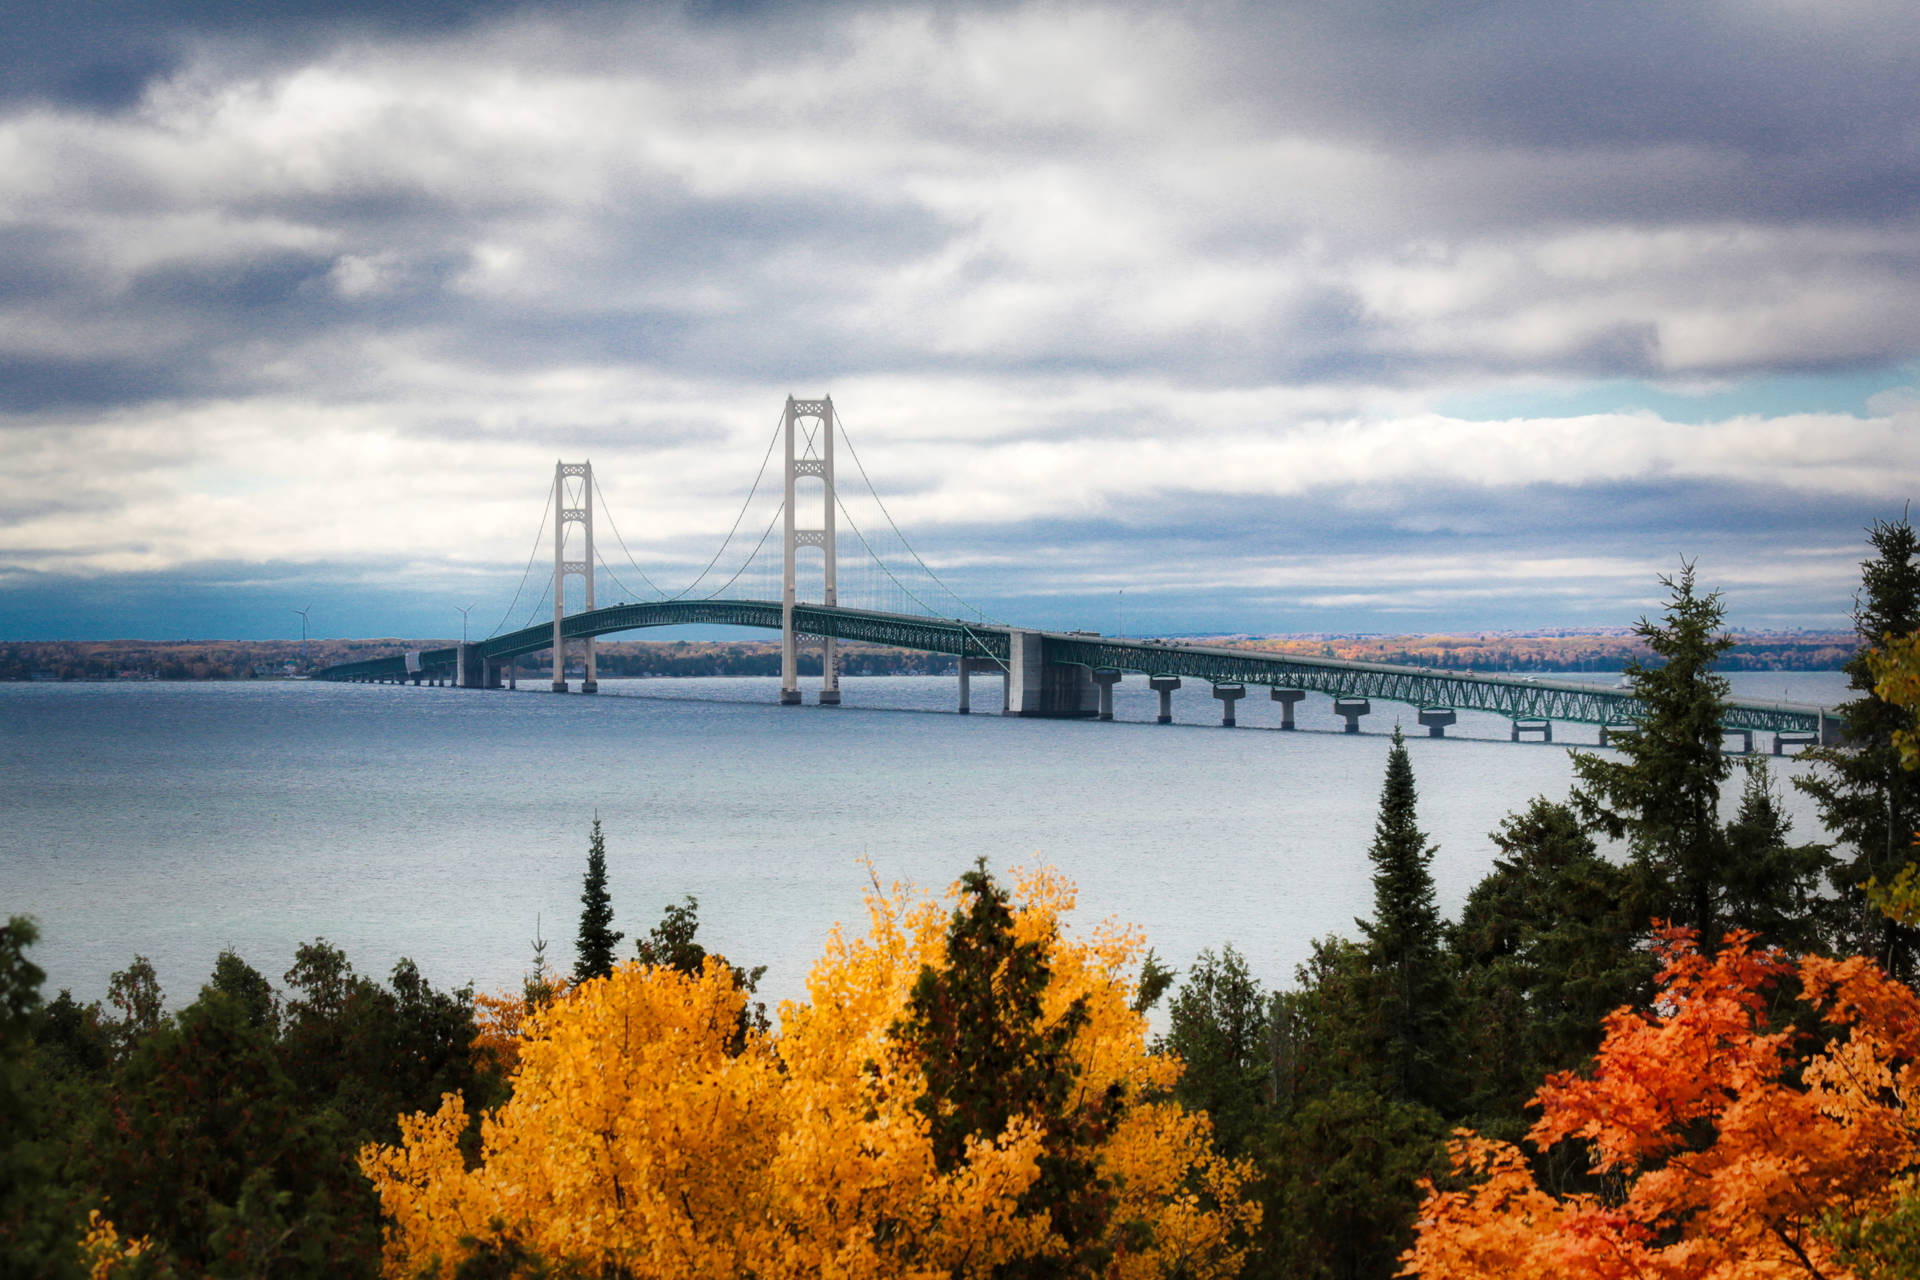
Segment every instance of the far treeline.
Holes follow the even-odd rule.
[[[0,642],[0,681],[153,679],[204,680],[272,678],[405,651],[449,647],[450,640],[361,640],[315,639],[307,642],[304,667],[300,641],[60,641]],[[1592,634],[1475,633],[1467,636],[1201,636],[1191,641],[1309,656],[1470,670],[1550,672],[1623,671],[1627,662],[1652,658],[1644,638],[1626,629]],[[598,674],[609,678],[648,677],[776,676],[781,672],[778,641],[600,641],[596,644]],[[1839,670],[1860,651],[1853,633],[1785,632],[1735,632],[1719,667],[1736,671]],[[954,658],[905,649],[850,643],[840,647],[840,670],[851,676],[953,674]],[[800,653],[801,675],[819,675],[820,654]],[[521,658],[523,674],[544,671],[545,652]]]
[[[405,960],[385,984],[360,976],[323,940],[302,947],[280,990],[229,952],[191,1005],[169,1015],[145,960],[114,976],[107,1006],[41,997],[32,922],[15,917],[0,942],[0,1275],[109,1278],[182,1276],[595,1277],[1136,1277],[1487,1280],[1916,1280],[1920,1263],[1920,548],[1906,522],[1875,525],[1855,619],[1866,651],[1848,666],[1847,745],[1810,750],[1800,777],[1834,843],[1797,839],[1765,757],[1729,757],[1720,738],[1723,603],[1682,568],[1661,617],[1637,626],[1654,660],[1630,668],[1649,715],[1610,752],[1575,752],[1571,793],[1534,798],[1491,832],[1492,865],[1453,920],[1439,912],[1412,758],[1397,730],[1388,745],[1370,865],[1372,909],[1351,935],[1321,938],[1287,990],[1266,989],[1228,939],[1173,972],[1126,926],[1072,927],[1073,887],[1045,869],[998,879],[981,860],[943,898],[873,884],[864,932],[837,929],[776,1028],[753,996],[760,975],[703,949],[691,897],[623,951],[607,877],[606,832],[593,819],[572,975],[550,968],[542,940],[517,992],[434,991]],[[1149,1034],[1147,1012],[1165,1000],[1164,1034]]]

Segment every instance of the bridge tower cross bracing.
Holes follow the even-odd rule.
[[[836,425],[831,397],[803,400],[788,396],[784,416],[785,491],[782,602],[782,705],[797,705],[802,701],[797,672],[797,636],[794,625],[797,550],[803,546],[819,546],[823,553],[823,604],[837,606],[836,499],[834,468],[834,441]],[[823,513],[819,528],[800,528],[796,516],[796,481],[801,477],[817,477],[822,481]],[[837,666],[837,640],[830,635],[822,638],[823,681],[818,701],[824,706],[840,703]],[[808,421],[818,425],[810,431],[804,424]]]
[[[593,486],[591,462],[571,464],[557,461],[555,478],[554,598],[552,653],[552,691],[562,693],[569,691],[565,676],[565,645],[562,627],[565,611],[565,580],[571,574],[584,578],[584,606],[587,611],[595,610],[593,528]],[[584,638],[585,677],[580,691],[588,694],[597,693],[597,676],[593,636]],[[583,560],[565,559],[566,526],[577,523],[583,527]],[[579,479],[578,505],[569,505],[568,479]]]

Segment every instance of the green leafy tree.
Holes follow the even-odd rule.
[[[573,974],[576,983],[606,976],[611,973],[615,958],[615,948],[625,934],[612,930],[613,912],[607,886],[605,859],[605,843],[600,820],[596,814],[591,829],[587,869],[581,899],[583,903],[576,943],[576,959]]]
[[[1679,578],[1661,578],[1671,595],[1661,623],[1642,618],[1634,628],[1660,661],[1653,666],[1629,661],[1626,673],[1646,707],[1645,719],[1617,736],[1618,758],[1576,751],[1572,757],[1579,782],[1572,799],[1582,819],[1630,845],[1635,872],[1637,913],[1697,929],[1703,948],[1716,947],[1725,926],[1727,851],[1718,818],[1719,790],[1733,767],[1724,752],[1721,727],[1728,683],[1713,672],[1718,657],[1733,645],[1731,638],[1717,632],[1725,616],[1719,593],[1697,594],[1693,564],[1685,563]]]
[[[307,1111],[271,1037],[244,1002],[209,984],[195,1003],[141,1041],[113,1075],[104,1116],[86,1152],[90,1180],[103,1194],[122,1234],[148,1236],[186,1273],[221,1277],[373,1275],[378,1263],[378,1206],[352,1164],[351,1147],[337,1115]]]
[[[962,899],[948,924],[944,967],[924,966],[910,991],[906,1015],[891,1032],[921,1063],[926,1088],[915,1107],[928,1121],[936,1166],[948,1173],[962,1164],[968,1138],[997,1138],[1012,1117],[1026,1116],[1040,1125],[1043,1143],[1038,1177],[1019,1202],[1022,1213],[1049,1215],[1053,1231],[1066,1243],[1065,1255],[1022,1263],[1010,1276],[1068,1276],[1099,1273],[1108,1259],[1101,1241],[1111,1212],[1111,1192],[1089,1153],[1120,1115],[1122,1100],[1118,1084],[1092,1097],[1081,1097],[1079,1066],[1070,1054],[1073,1038],[1090,1017],[1081,998],[1050,1022],[1043,1017],[1042,1000],[1050,975],[1045,941],[1018,941],[1009,894],[991,878],[984,859],[961,879]]]
[[[223,995],[235,1002],[250,1025],[266,1033],[269,1038],[277,1039],[280,1020],[280,1009],[278,996],[266,978],[230,949],[225,949],[218,956],[210,981],[202,987],[201,996],[205,999],[211,992]]]
[[[1844,729],[1844,745],[1809,750],[1816,771],[1794,782],[1816,801],[1824,827],[1837,837],[1845,859],[1831,877],[1848,905],[1842,948],[1873,955],[1891,974],[1910,981],[1920,966],[1920,930],[1882,915],[1867,902],[1864,887],[1871,879],[1887,885],[1916,857],[1910,839],[1920,827],[1920,775],[1903,770],[1895,735],[1911,726],[1911,714],[1876,695],[1866,652],[1887,640],[1920,630],[1920,543],[1905,516],[1897,522],[1877,521],[1867,533],[1875,556],[1862,564],[1862,583],[1853,618],[1863,651],[1843,667],[1858,697],[1837,707]]]
[[[1381,1055],[1388,1085],[1397,1096],[1431,1106],[1443,1106],[1454,1099],[1459,1046],[1454,1030],[1454,988],[1443,958],[1444,939],[1430,866],[1434,850],[1417,824],[1417,794],[1411,761],[1397,725],[1390,746],[1375,835],[1368,857],[1373,864],[1374,918],[1358,922],[1364,933],[1381,1020]]]
[[[158,1029],[165,1017],[165,997],[152,964],[144,955],[136,955],[128,968],[109,975],[108,999],[120,1012],[121,1016],[115,1029],[116,1046],[122,1054],[129,1052],[146,1036]]]
[[[1173,1094],[1189,1110],[1205,1110],[1212,1119],[1220,1148],[1231,1156],[1247,1154],[1267,1122],[1272,1073],[1270,996],[1248,970],[1244,958],[1229,944],[1218,953],[1202,950],[1169,1007],[1169,1030],[1158,1047],[1179,1057],[1186,1066]]]
[[[395,1139],[398,1115],[435,1110],[443,1093],[457,1091],[483,1104],[499,1087],[477,1064],[472,1051],[475,1029],[470,987],[437,992],[406,957],[396,963],[388,988],[356,974],[344,953],[321,938],[296,950],[295,963],[285,976],[289,991],[280,1046],[281,1059],[307,1108],[333,1110],[355,1141]]]
[[[1629,873],[1599,855],[1594,841],[1568,807],[1537,796],[1526,810],[1507,816],[1490,836],[1499,852],[1492,869],[1471,891],[1449,942],[1460,979],[1466,1046],[1466,1109],[1481,1131],[1519,1136],[1528,1127],[1523,1108],[1546,1074],[1579,1066],[1599,1047],[1602,1018],[1613,1009],[1634,1002],[1648,988],[1654,968],[1643,944],[1647,925],[1627,905]]]

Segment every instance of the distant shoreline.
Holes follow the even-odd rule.
[[[451,639],[309,639],[303,667],[301,641],[0,641],[0,681],[228,680],[284,678],[337,663],[451,645]],[[1588,630],[1486,631],[1391,636],[1348,633],[1273,635],[1192,635],[1156,637],[1290,654],[1467,670],[1538,672],[1616,672],[1631,658],[1647,659],[1648,651],[1626,627]],[[602,641],[596,646],[598,670],[606,678],[764,676],[779,674],[779,641]],[[1753,632],[1731,632],[1736,644],[1719,665],[1722,671],[1837,671],[1858,649],[1852,632]],[[842,646],[840,670],[849,676],[951,674],[954,660],[943,655],[851,643]],[[819,674],[819,652],[802,650],[801,674]],[[544,669],[544,655],[531,655],[519,668],[529,674]]]

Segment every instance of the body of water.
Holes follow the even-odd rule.
[[[956,716],[952,677],[846,678],[844,707],[780,708],[775,679],[604,681],[599,697],[310,683],[0,685],[0,911],[36,917],[49,987],[96,999],[136,952],[150,956],[174,1005],[192,998],[221,948],[232,947],[278,984],[297,944],[318,935],[344,948],[359,971],[380,976],[407,955],[437,984],[516,987],[538,926],[558,968],[570,968],[590,819],[602,818],[622,951],[683,894],[699,898],[702,941],[740,964],[769,966],[761,992],[775,1000],[802,995],[805,972],[835,921],[862,925],[860,894],[871,876],[942,888],[981,855],[997,870],[1049,862],[1079,883],[1081,921],[1113,916],[1136,924],[1165,960],[1183,968],[1199,949],[1232,942],[1268,984],[1287,984],[1314,937],[1345,932],[1371,908],[1369,846],[1391,728],[1406,723],[1442,908],[1452,915],[1494,857],[1487,833],[1536,794],[1565,798],[1571,777],[1566,743],[1509,743],[1505,719],[1467,714],[1444,741],[1425,738],[1410,708],[1377,702],[1360,735],[1344,735],[1325,697],[1300,704],[1298,732],[1277,732],[1281,709],[1251,689],[1230,732],[1204,684],[1176,694],[1176,725],[1154,726],[1155,698],[1137,678],[1116,689],[1116,723],[1006,719],[977,711],[997,702],[998,683],[975,678],[973,716]],[[1735,696],[1832,704],[1848,696],[1840,673],[1733,674]],[[1804,766],[1773,762],[1799,835],[1818,835],[1814,814],[1786,781]],[[1556,725],[1555,732],[1592,746],[1593,727]]]

